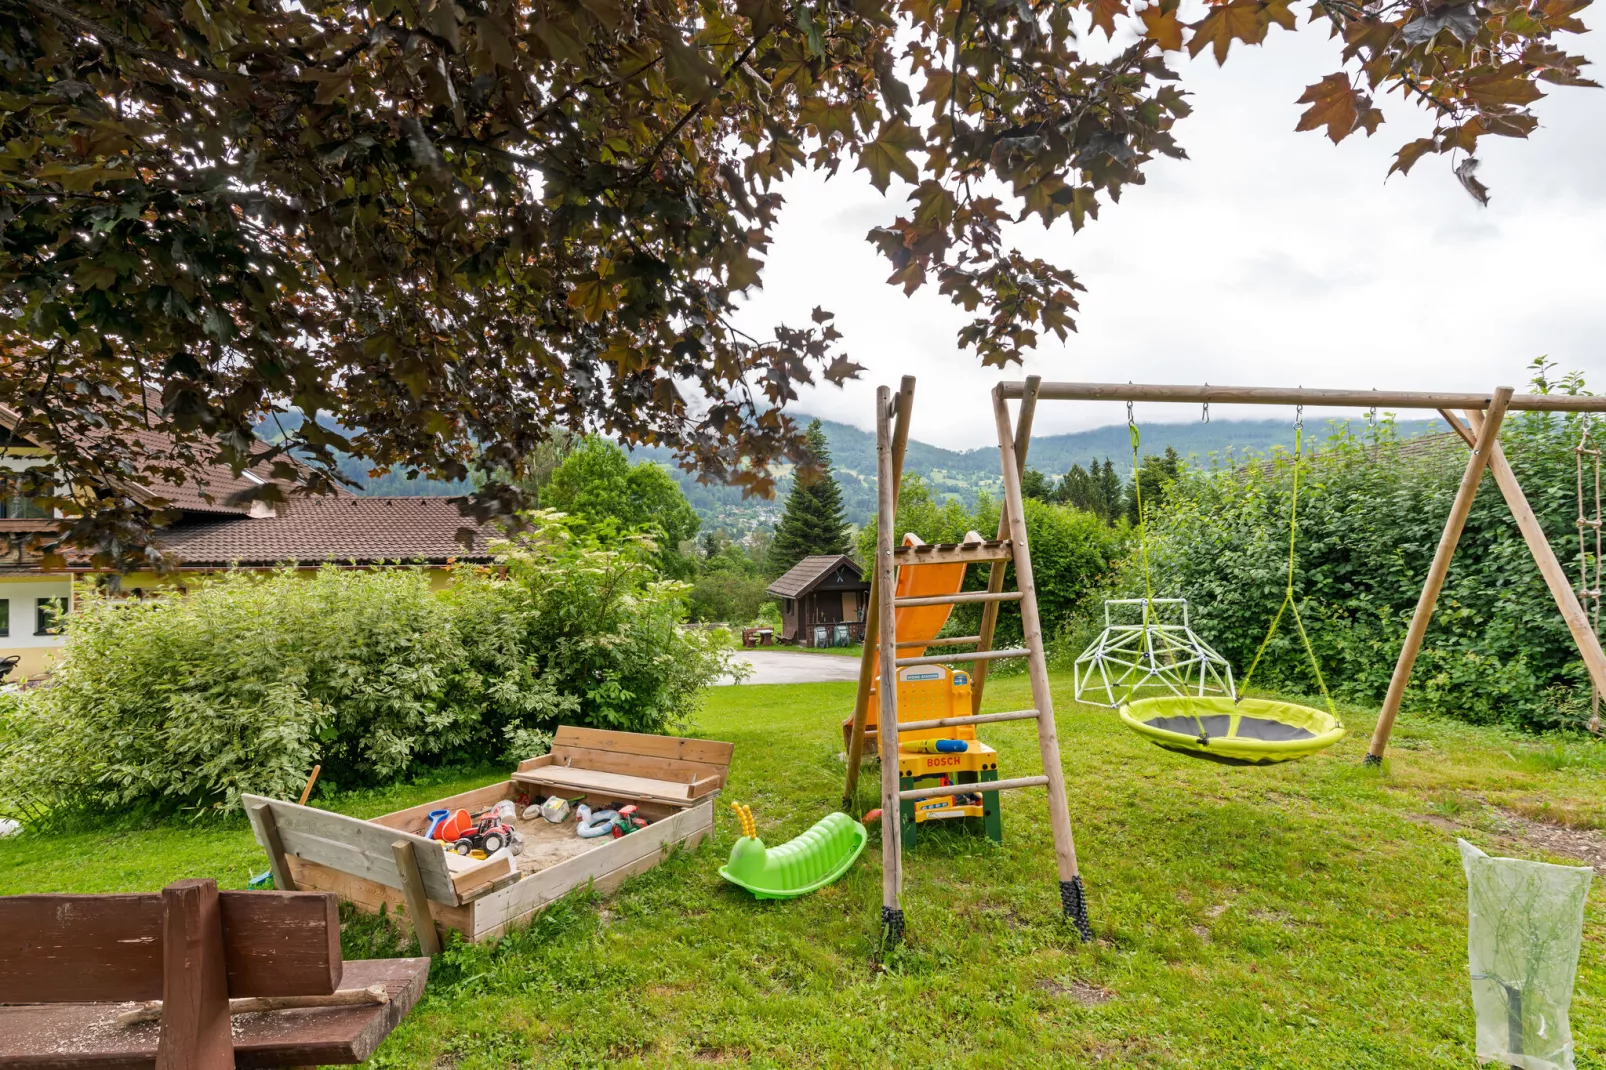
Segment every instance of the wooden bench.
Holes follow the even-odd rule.
[[[358,1063],[367,1059],[422,995],[428,971],[428,958],[341,961],[336,896],[327,893],[219,891],[212,880],[182,880],[155,894],[0,896],[0,1068],[38,1070],[91,1067],[184,1070]],[[119,1023],[119,1016],[151,1019]],[[136,1005],[160,999],[160,1008]]]
[[[592,796],[650,800],[684,808],[724,786],[734,744],[687,738],[607,731],[564,726],[559,727],[549,754],[521,764],[512,779],[551,794],[582,793]]]

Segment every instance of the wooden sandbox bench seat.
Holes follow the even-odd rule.
[[[328,890],[366,910],[405,910],[427,956],[440,949],[439,928],[452,929],[475,941],[492,938],[531,920],[539,910],[579,887],[610,891],[628,878],[652,868],[677,847],[693,848],[713,830],[713,802],[724,784],[734,747],[731,743],[560,726],[549,754],[522,762],[507,780],[365,821],[289,802],[248,795],[242,798],[259,842],[268,853],[276,887]],[[579,839],[572,818],[560,825],[520,815],[513,823],[526,841],[522,854],[475,860],[452,853],[443,842],[423,837],[432,809],[482,811],[503,800],[539,800],[551,795],[584,799],[594,808],[615,802],[633,803],[652,823],[621,838]]]
[[[9,1070],[63,1070],[67,1068],[193,1070],[347,1064],[365,1061],[422,996],[430,963],[426,957],[342,962],[336,896],[324,893],[219,891],[212,880],[183,880],[153,894],[0,896],[0,1066]],[[136,1010],[147,1020],[119,1023]],[[138,1006],[159,999],[159,1008]]]

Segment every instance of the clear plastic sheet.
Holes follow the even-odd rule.
[[[1573,1070],[1573,1047],[1568,1016],[1580,950],[1583,915],[1593,872],[1589,867],[1562,866],[1490,856],[1463,840],[1457,840],[1468,882],[1469,937],[1468,945],[1476,1026],[1477,1060],[1530,1070]]]

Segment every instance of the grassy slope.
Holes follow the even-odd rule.
[[[1402,724],[1387,776],[1359,768],[1369,717],[1331,753],[1277,769],[1231,769],[1172,756],[1128,735],[1108,713],[1065,705],[1059,721],[1078,841],[1098,942],[1085,948],[1060,921],[1042,792],[1006,795],[1004,847],[957,834],[930,835],[909,858],[905,897],[912,942],[878,963],[878,841],[843,881],[801,901],[756,903],[714,874],[736,833],[723,813],[714,845],[670,860],[604,903],[572,902],[550,911],[536,928],[493,949],[462,948],[437,965],[428,996],[373,1062],[376,1066],[685,1065],[725,1060],[758,1066],[1101,1065],[1224,1067],[1473,1067],[1466,973],[1464,886],[1451,834],[1419,818],[1461,822],[1474,843],[1500,848],[1483,803],[1606,825],[1606,752],[1585,742],[1546,746],[1466,726]],[[838,721],[851,701],[852,683],[713,689],[697,731],[738,743],[727,799],[750,803],[768,843],[794,836],[837,803],[841,782]],[[0,891],[153,889],[178,876],[210,875],[233,887],[263,863],[244,828],[88,833],[0,843]],[[1606,928],[1599,891],[1591,899],[1573,1023],[1581,1067],[1606,1067],[1606,970],[1599,956]],[[1007,775],[1036,769],[1036,745],[1029,724],[988,730]],[[341,808],[370,814],[457,790],[454,782],[347,799]],[[1024,682],[1006,679],[988,693],[993,709],[1025,705]]]

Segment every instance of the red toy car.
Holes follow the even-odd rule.
[[[514,828],[501,820],[495,812],[491,811],[485,815],[475,827],[458,838],[453,845],[453,850],[460,855],[466,856],[476,849],[484,851],[488,855],[493,854],[504,846],[509,846],[511,853],[518,854],[522,850],[523,840]]]

